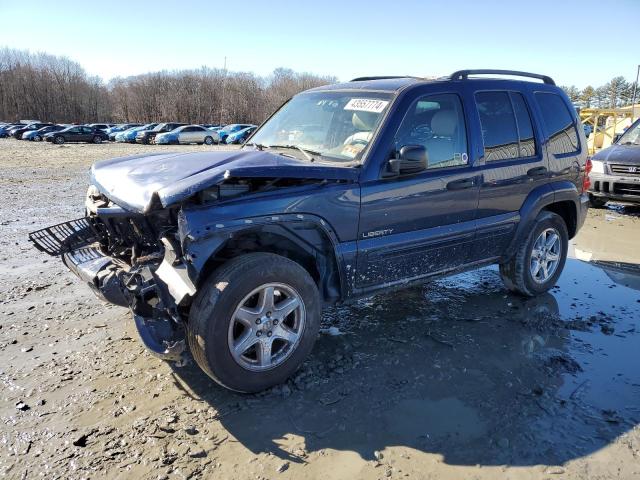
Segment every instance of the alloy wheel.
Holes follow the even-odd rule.
[[[560,262],[562,250],[561,238],[559,232],[554,228],[547,228],[541,232],[534,243],[530,260],[530,272],[534,281],[539,284],[544,283],[550,279],[556,271]]]
[[[306,314],[302,297],[290,286],[279,283],[267,283],[253,290],[239,303],[233,314],[228,331],[228,344],[232,357],[243,368],[253,371],[262,371],[271,369],[280,365],[294,352],[300,341],[305,328]]]

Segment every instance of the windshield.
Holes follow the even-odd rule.
[[[341,92],[321,91],[300,94],[294,97],[258,130],[251,139],[249,144],[267,148],[287,147],[287,154],[300,155],[295,151],[300,149],[312,152],[314,156],[320,156],[322,160],[346,162],[360,161],[364,151],[387,110],[392,98],[392,94],[376,92]]]
[[[627,130],[620,138],[617,143],[623,145],[625,144],[630,145],[640,145],[640,121],[638,121]]]

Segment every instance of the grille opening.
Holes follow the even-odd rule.
[[[614,183],[614,193],[618,194],[629,195],[640,195],[640,184],[622,183]]]

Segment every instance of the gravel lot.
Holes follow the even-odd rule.
[[[258,395],[238,395],[219,388],[192,363],[179,367],[149,356],[138,341],[127,310],[102,304],[57,261],[33,249],[27,240],[28,231],[81,216],[88,168],[94,160],[149,151],[215,149],[204,146],[166,147],[111,144],[57,146],[0,139],[0,385],[0,476],[7,478],[190,478],[457,479],[640,478],[640,220],[640,208],[616,206],[590,211],[587,223],[574,243],[564,274],[551,293],[535,299],[523,299],[506,293],[493,267],[392,294],[381,295],[328,311],[323,319],[325,328],[310,359],[287,384]]]

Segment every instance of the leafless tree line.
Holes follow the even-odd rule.
[[[233,72],[205,67],[193,70],[156,72],[124,78],[116,78],[105,84],[100,77],[90,77],[78,63],[67,58],[41,53],[36,54],[4,47],[0,52],[0,120],[36,119],[61,123],[118,122],[150,122],[173,121],[193,123],[259,123],[291,96],[303,90],[336,81],[334,77],[313,75],[280,68],[267,77],[261,77],[251,73]]]

